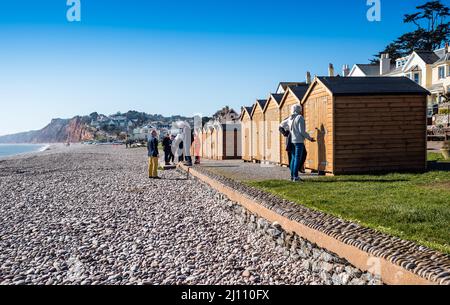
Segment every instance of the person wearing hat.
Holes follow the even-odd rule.
[[[152,130],[151,135],[148,140],[147,143],[148,154],[149,160],[149,164],[148,168],[149,178],[154,179],[159,179],[157,169],[158,171],[158,159],[159,155],[158,146],[158,141],[157,134],[156,130]]]
[[[302,109],[300,105],[293,105],[291,109],[291,116],[280,124],[280,128],[284,129],[285,131],[289,131],[290,138],[290,142],[293,144],[292,149],[292,155],[290,165],[291,177],[291,181],[297,182],[301,180],[299,176],[299,170],[302,166],[302,160],[305,160],[304,156],[305,150],[304,140],[306,139],[312,142],[315,142],[315,139],[310,136],[306,131],[306,126],[304,117],[302,115]]]

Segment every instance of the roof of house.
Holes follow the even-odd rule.
[[[356,64],[356,66],[360,68],[365,75],[370,76],[376,76],[380,74],[380,68],[379,64]]]
[[[304,82],[280,82],[279,85],[280,86],[285,90],[286,90],[291,87],[295,87],[298,86],[303,85],[306,83]]]
[[[439,64],[443,63],[447,61],[450,61],[450,53],[447,53],[443,55],[439,60],[435,62],[435,64]]]
[[[430,91],[428,91],[407,77],[318,77],[321,83],[327,87],[334,95],[385,95],[408,94],[415,94],[428,95]]]
[[[433,51],[419,51],[415,51],[415,53],[427,64],[432,64],[439,60],[440,59],[438,55]]]

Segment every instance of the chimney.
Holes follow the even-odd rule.
[[[448,42],[446,42],[445,47],[445,53],[450,53],[450,47]]]
[[[386,74],[390,72],[391,68],[391,60],[389,56],[389,54],[385,53],[387,54],[382,54],[380,60],[380,74],[381,76]]]
[[[344,65],[343,67],[343,71],[342,73],[344,77],[345,77],[349,76],[350,72],[350,70],[349,65]]]
[[[311,84],[311,75],[309,71],[307,71],[306,74],[306,84]]]
[[[329,65],[328,72],[328,76],[333,77],[334,75],[334,68],[333,64],[330,63]]]

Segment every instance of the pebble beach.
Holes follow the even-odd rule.
[[[122,146],[92,146],[76,145],[66,147],[54,145],[44,152],[0,159],[0,284],[83,284],[349,284],[382,284],[377,280],[316,247],[303,242],[304,250],[289,249],[257,230],[252,229],[240,220],[214,190],[197,180],[177,170],[160,171],[161,181],[147,178],[147,158],[145,149],[126,149]]]

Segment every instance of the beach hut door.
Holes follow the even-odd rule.
[[[307,159],[306,167],[314,171],[322,172],[326,170],[327,165],[326,154],[326,145],[325,141],[327,132],[326,126],[327,112],[327,100],[326,96],[321,98],[318,98],[313,102],[306,105],[311,109],[307,109],[308,114],[306,120],[307,129],[310,133],[317,141],[314,143],[307,143],[308,156]]]

